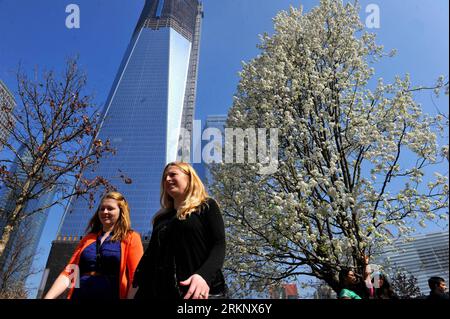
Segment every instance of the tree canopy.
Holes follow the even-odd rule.
[[[274,20],[275,34],[262,36],[261,54],[244,65],[233,105],[228,115],[227,128],[279,128],[278,169],[273,174],[259,175],[260,164],[216,164],[211,166],[214,182],[212,188],[224,211],[227,233],[227,268],[236,293],[245,295],[248,291],[301,275],[312,276],[324,281],[335,290],[339,290],[337,272],[344,266],[354,267],[359,275],[363,274],[365,256],[372,256],[398,238],[404,238],[415,230],[415,223],[448,217],[448,178],[439,172],[442,161],[448,165],[448,145],[439,145],[439,137],[448,130],[448,114],[427,114],[415,100],[414,93],[420,90],[449,88],[441,77],[431,89],[412,85],[409,75],[396,77],[392,84],[380,78],[376,81],[374,65],[381,57],[392,55],[375,43],[375,35],[365,31],[358,15],[358,6],[335,0],[323,0],[308,13],[295,8],[279,13]],[[433,166],[437,167],[434,175],[428,176]]]

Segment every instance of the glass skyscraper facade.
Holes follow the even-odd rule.
[[[33,259],[37,257],[38,253],[36,250],[50,209],[34,212],[37,210],[49,206],[53,201],[55,193],[54,189],[47,189],[36,199],[32,199],[27,202],[23,212],[24,216],[28,216],[24,221],[20,222],[13,232],[7,245],[3,257],[5,262],[0,272],[4,274],[0,280],[0,284],[3,279],[8,279],[7,284],[9,285],[15,282],[23,284],[25,280],[33,270],[31,269]],[[0,187],[0,237],[7,222],[6,217],[12,213],[16,206],[16,201],[19,195],[17,190],[4,187]],[[26,179],[26,175],[21,165],[29,165],[32,160],[31,155],[23,144],[18,150],[18,158],[15,159],[9,169],[13,175],[18,176],[18,182],[23,183]],[[35,193],[43,190],[41,185],[37,184]]]
[[[427,295],[429,292],[428,279],[433,276],[438,276],[444,278],[448,284],[449,280],[449,234],[448,231],[415,236],[406,242],[397,243],[388,249],[380,256],[379,260],[381,265],[387,265],[391,268],[414,276],[417,280],[418,287],[420,288],[422,294]]]
[[[221,136],[221,140],[216,140],[217,136],[214,139],[214,152],[217,154],[221,153],[221,160],[224,161],[224,157],[225,147],[224,149],[225,141],[225,132],[227,117],[227,115],[209,115],[206,119],[204,130],[211,129],[219,129]],[[205,157],[200,165],[202,167],[199,169],[201,173],[199,174],[207,187],[209,192],[211,192],[211,186],[213,182],[213,177],[209,167],[209,164],[205,162]],[[205,144],[211,141],[202,141],[202,151],[205,147]],[[207,155],[212,158],[213,154],[211,152]],[[208,138],[213,139],[211,136]]]
[[[97,170],[87,177],[102,176],[111,181],[125,196],[130,204],[132,227],[142,235],[147,236],[151,230],[151,220],[153,215],[160,207],[160,181],[163,168],[169,162],[177,160],[179,155],[179,138],[182,127],[191,132],[194,110],[202,10],[201,4],[196,0],[147,0],[105,106],[99,138],[104,141],[109,139],[116,151],[116,155],[101,159]],[[73,200],[68,207],[58,233],[58,239],[78,240],[84,233],[88,222],[93,212],[84,200]],[[125,175],[131,179],[131,183],[124,181],[120,175]]]
[[[9,133],[12,128],[11,122],[12,118],[11,119],[10,113],[14,108],[16,103],[12,94],[4,83],[0,79],[0,151],[3,147],[3,143],[7,141],[10,134]]]
[[[179,151],[187,146],[180,145],[180,135],[185,130],[192,133],[196,95],[201,25],[203,15],[201,3],[197,0],[146,0],[145,4],[113,84],[102,114],[102,123],[98,137],[103,141],[109,140],[111,144],[116,150],[116,154],[101,158],[97,169],[93,172],[88,172],[87,178],[105,177],[124,194],[130,206],[132,228],[143,236],[145,246],[151,232],[151,219],[160,208],[160,183],[162,171],[168,162],[186,158],[187,154]],[[72,200],[67,207],[58,231],[57,239],[53,242],[38,293],[38,298],[44,295],[66,264],[81,237],[85,234],[85,230],[93,211],[85,200]],[[190,145],[190,141],[181,140]]]

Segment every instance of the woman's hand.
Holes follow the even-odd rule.
[[[48,292],[44,297],[44,299],[55,299],[59,297],[70,285],[71,283],[70,279],[66,275],[60,274],[57,278],[52,286]]]
[[[133,288],[135,287],[131,287],[129,290],[128,294],[127,295],[127,299],[134,299],[135,296],[139,288],[140,287]]]
[[[199,275],[198,274],[194,274],[186,280],[180,282],[180,285],[185,286],[189,286],[188,292],[187,293],[184,297],[184,299],[208,299],[209,293],[209,287],[205,280]]]
[[[366,255],[364,255],[364,262],[366,266],[367,264],[368,266],[369,262],[370,257]]]

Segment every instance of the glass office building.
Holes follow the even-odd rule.
[[[417,279],[417,284],[420,289],[422,294],[427,295],[430,290],[428,286],[428,279],[433,276],[438,276],[444,278],[448,284],[449,280],[449,232],[442,232],[419,235],[409,239],[407,242],[400,242],[395,244],[384,252],[379,259],[381,265],[387,266],[392,270],[397,270],[413,276]]]
[[[145,246],[151,232],[151,222],[153,215],[160,209],[160,181],[163,168],[169,162],[181,159],[186,160],[186,154],[178,151],[186,146],[179,145],[181,129],[192,132],[196,94],[201,26],[203,15],[201,3],[197,0],[146,0],[145,4],[124,57],[120,66],[103,111],[102,122],[98,138],[110,141],[117,154],[101,158],[96,172],[88,172],[90,179],[100,175],[111,181],[125,196],[130,206],[132,227],[143,236]],[[65,266],[78,242],[84,234],[88,222],[94,211],[85,200],[73,200],[67,207],[55,241],[53,241],[37,297],[42,297]],[[129,180],[120,177],[125,175]]]
[[[224,161],[225,149],[225,132],[227,117],[227,115],[209,115],[206,119],[204,130],[211,129],[219,129],[221,136],[221,140],[217,140],[218,136],[209,136],[210,140],[206,141],[202,141],[202,150],[206,149],[206,144],[213,143],[214,145],[214,154],[212,153],[213,151],[208,148],[210,150],[209,154],[205,154],[209,157],[209,161],[207,158],[203,158],[202,162],[199,169],[200,173],[199,174],[207,187],[209,192],[211,192],[211,186],[213,182],[213,177],[211,172],[209,166],[208,162],[213,159],[213,155],[221,154],[221,160]]]
[[[55,193],[54,189],[49,189],[43,190],[41,184],[36,184],[35,193],[43,191],[39,198],[29,200],[26,205],[23,212],[24,216],[28,216],[24,221],[20,222],[18,226],[12,233],[3,257],[5,262],[0,272],[7,275],[0,278],[0,284],[3,279],[8,279],[7,285],[23,282],[34,269],[31,269],[33,259],[38,256],[37,247],[46,221],[49,213],[49,209],[36,212],[39,209],[49,206],[53,201]],[[5,187],[0,187],[0,236],[2,235],[6,222],[6,218],[15,208],[17,199],[20,194],[16,190]],[[26,179],[26,175],[21,165],[28,165],[32,160],[31,155],[23,144],[17,151],[19,157],[14,160],[10,168],[12,175],[18,176],[18,182],[23,183]]]
[[[4,83],[0,79],[0,150],[2,150],[5,141],[7,141],[10,134],[10,130],[12,129],[11,124],[13,124],[13,121],[10,115],[16,105],[15,100],[12,94]]]
[[[160,207],[160,182],[162,170],[167,163],[179,159],[179,138],[181,127],[191,131],[194,111],[200,33],[202,14],[201,4],[196,0],[148,0],[145,5],[105,106],[99,138],[104,141],[109,139],[112,146],[117,150],[116,154],[102,159],[97,170],[88,177],[102,176],[111,181],[125,196],[130,204],[132,227],[142,235],[147,236],[151,230],[151,218]],[[67,239],[76,240],[83,235],[92,212],[85,200],[78,200],[70,203],[59,231],[58,240]],[[131,183],[123,181],[121,174],[131,178]]]

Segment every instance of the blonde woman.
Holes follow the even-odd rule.
[[[208,197],[204,186],[194,170],[189,164],[180,162],[168,163],[164,170],[161,182],[161,204],[162,208],[153,219],[153,231],[149,245],[138,267],[133,287],[128,298],[145,299],[207,299],[213,295],[226,296],[226,286],[222,272],[225,253],[225,236],[224,225],[221,212],[215,200]]]
[[[68,299],[113,299],[126,298],[133,279],[134,272],[143,254],[143,248],[140,235],[131,230],[129,207],[123,195],[118,192],[110,192],[103,197],[97,210],[90,220],[87,229],[87,234],[80,242],[66,268],[59,276],[44,298],[49,299],[58,298],[64,291],[70,287]]]

